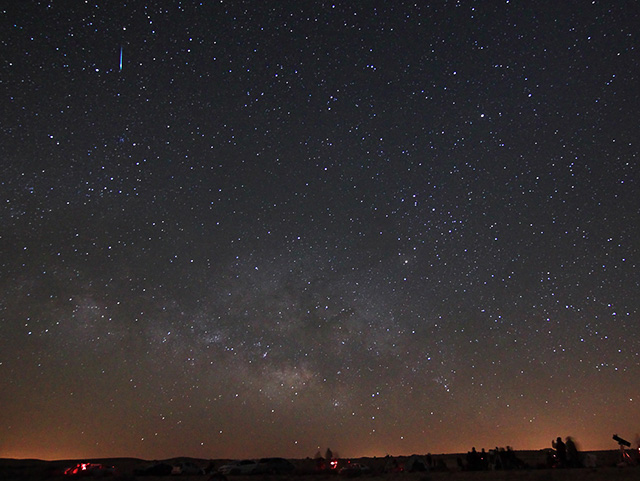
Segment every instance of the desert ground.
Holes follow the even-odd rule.
[[[372,472],[357,476],[364,481],[536,481],[591,481],[640,480],[640,467],[629,465],[619,466],[620,454],[616,451],[604,451],[594,453],[598,461],[597,466],[591,468],[551,469],[544,467],[544,452],[518,452],[519,457],[527,462],[527,467],[523,469],[484,471],[471,471],[461,470],[458,466],[458,458],[464,459],[464,454],[437,455],[433,458],[444,461],[446,469],[415,473],[384,472],[390,458],[365,458],[349,460],[369,466]],[[212,474],[158,476],[140,475],[140,470],[160,462],[171,465],[186,461],[193,463],[204,469],[215,469],[230,460],[217,460],[182,458],[177,458],[166,460],[145,460],[134,458],[111,458],[107,459],[49,461],[22,459],[0,459],[0,481],[25,481],[48,480],[54,481],[78,477],[89,478],[100,477],[122,481],[153,481],[170,479],[184,481],[222,481],[226,478],[216,477],[212,478]],[[263,475],[227,476],[226,481],[335,481],[346,478],[341,475],[315,471],[315,460],[309,458],[302,460],[290,460],[296,468],[293,474],[283,475]],[[74,466],[79,462],[91,462],[114,467],[115,471],[97,476],[64,475],[64,469]]]

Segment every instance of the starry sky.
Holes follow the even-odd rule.
[[[455,452],[509,445],[517,449],[542,449],[558,436],[574,436],[582,449],[616,449],[613,433],[633,441],[640,430],[640,207],[638,125],[640,114],[639,7],[633,1],[234,1],[73,2],[53,1],[5,2],[0,18],[0,163],[0,456],[51,459],[106,456],[235,458],[269,456],[306,457],[329,448],[343,456]]]

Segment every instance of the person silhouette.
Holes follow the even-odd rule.
[[[567,461],[567,455],[566,446],[561,437],[557,437],[556,441],[552,441],[552,447],[555,449],[559,467],[566,467]]]
[[[572,437],[568,436],[565,441],[567,461],[569,467],[583,467],[581,462],[579,453],[575,443]]]

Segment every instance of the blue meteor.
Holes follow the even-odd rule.
[[[123,65],[123,48],[121,45],[120,52],[120,57],[119,70],[122,71]]]

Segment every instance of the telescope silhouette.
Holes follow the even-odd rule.
[[[631,443],[628,441],[620,437],[616,434],[613,435],[613,440],[615,440],[621,446],[631,447]]]

